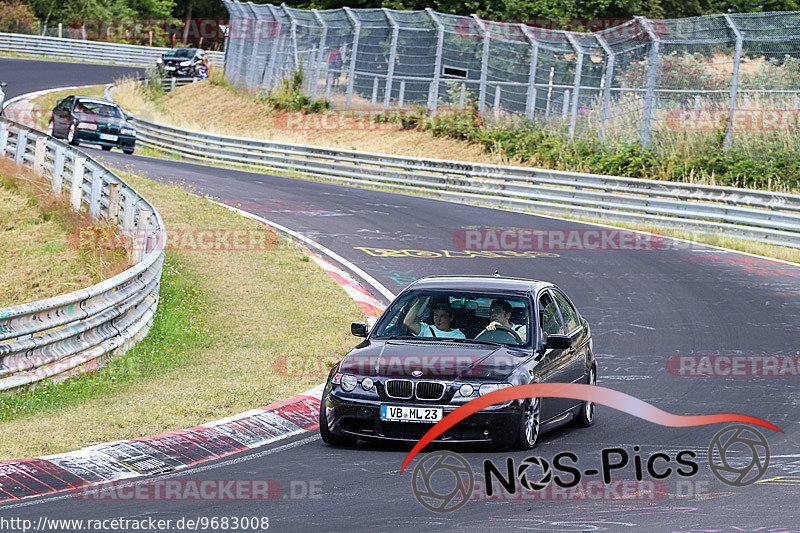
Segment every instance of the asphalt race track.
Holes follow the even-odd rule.
[[[791,531],[800,530],[800,401],[797,371],[785,377],[680,377],[667,371],[669,357],[687,355],[787,356],[800,354],[800,267],[701,246],[647,250],[544,250],[540,257],[476,257],[457,252],[454,236],[466,228],[520,228],[540,230],[598,229],[582,223],[370,190],[123,154],[85,147],[87,153],[119,168],[130,164],[157,180],[183,180],[226,202],[303,233],[351,261],[395,293],[414,279],[433,274],[500,274],[550,280],[566,290],[591,325],[599,368],[598,385],[622,391],[674,414],[740,413],[765,419],[783,430],[783,434],[760,427],[772,454],[766,474],[755,484],[739,488],[721,483],[710,470],[706,457],[710,440],[725,424],[680,429],[661,426],[600,406],[595,425],[587,429],[562,429],[544,435],[533,452],[488,452],[454,447],[481,474],[485,458],[503,466],[509,456],[518,464],[533,454],[551,461],[559,452],[574,452],[582,470],[600,466],[602,448],[621,447],[644,462],[657,451],[673,457],[682,449],[697,452],[698,473],[690,478],[673,475],[656,484],[656,491],[626,498],[619,484],[584,492],[566,491],[539,497],[490,501],[479,494],[454,513],[436,513],[422,508],[411,491],[411,470],[399,471],[409,447],[359,443],[355,449],[334,449],[323,444],[315,431],[268,448],[233,456],[167,476],[171,479],[196,480],[275,479],[284,490],[272,501],[258,502],[232,498],[221,501],[95,501],[64,493],[0,506],[0,516],[27,518],[137,518],[173,519],[207,517],[268,517],[271,531],[400,530],[463,531],[523,529],[538,531]],[[0,58],[0,79],[8,82],[7,97],[44,88],[107,82],[127,68]],[[732,464],[745,465],[752,459],[749,448],[735,445],[728,453]],[[615,480],[634,480],[633,459],[613,476]]]

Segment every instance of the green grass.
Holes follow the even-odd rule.
[[[189,350],[201,350],[211,345],[216,339],[203,322],[203,312],[206,305],[202,292],[198,290],[197,275],[183,265],[178,254],[167,252],[163,268],[158,309],[148,335],[125,354],[114,358],[102,369],[94,373],[86,374],[58,383],[46,382],[32,389],[11,395],[0,395],[0,423],[23,417],[32,417],[47,411],[69,408],[111,393],[123,394],[141,382],[187,364],[194,364],[192,360],[182,356]]]

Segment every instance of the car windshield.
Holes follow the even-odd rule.
[[[104,117],[122,118],[122,115],[119,109],[115,106],[100,102],[79,100],[75,105],[74,111],[77,112],[96,115]]]
[[[165,56],[173,58],[189,58],[194,55],[195,49],[189,48],[179,48],[177,49],[173,49],[167,52]]]
[[[526,297],[503,294],[430,291],[410,291],[397,300],[383,315],[375,327],[372,338],[410,338],[447,340],[454,342],[485,342],[515,346],[530,345],[530,308]]]

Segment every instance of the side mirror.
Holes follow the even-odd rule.
[[[60,107],[63,102],[64,99],[59,99],[60,100],[57,100],[55,108],[56,107]]]
[[[0,82],[0,87],[5,87],[7,86],[7,82]]]
[[[351,325],[351,331],[352,335],[360,337],[367,337],[368,327],[367,323],[352,322]]]
[[[572,345],[572,341],[570,335],[562,335],[552,334],[547,337],[545,345],[545,349],[569,349]]]

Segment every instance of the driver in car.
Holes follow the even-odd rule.
[[[421,308],[426,299],[425,297],[420,297],[409,310],[404,319],[405,326],[409,328],[414,335],[423,337],[446,338],[466,338],[465,334],[460,330],[451,328],[451,324],[454,319],[449,302],[443,301],[436,302],[431,305],[433,320],[432,325],[420,321],[418,315]]]
[[[502,300],[493,300],[490,306],[490,322],[485,329],[491,331],[495,330],[498,326],[508,328],[516,332],[520,337],[523,342],[526,342],[527,336],[527,327],[524,325],[514,325],[510,320],[512,313],[512,307],[509,302]]]

